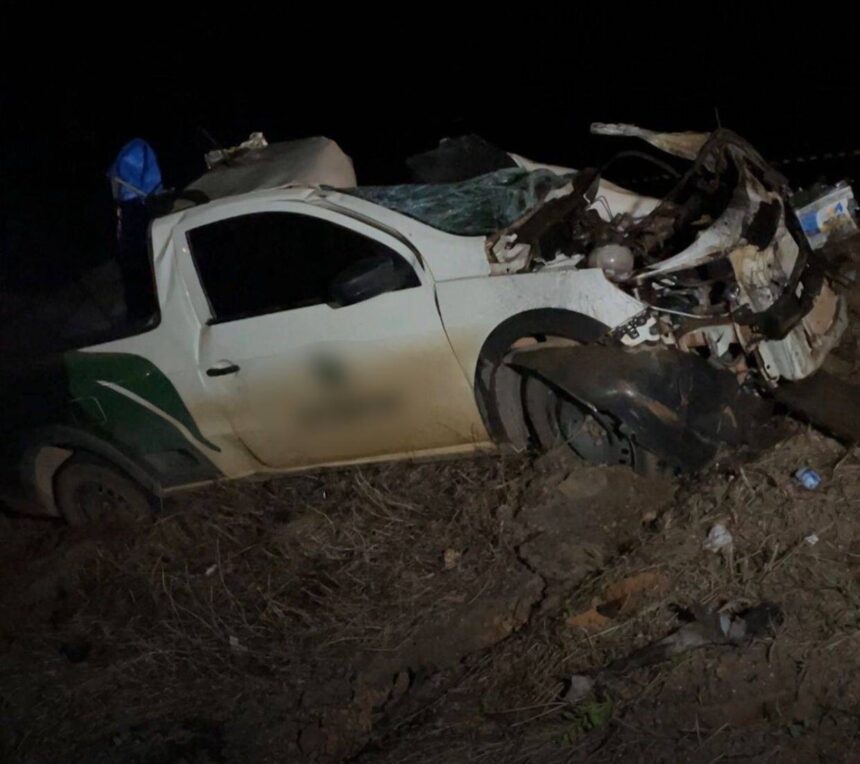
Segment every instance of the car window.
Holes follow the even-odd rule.
[[[192,257],[215,320],[221,322],[267,313],[283,311],[329,302],[332,282],[345,269],[363,259],[383,256],[391,259],[397,269],[409,268],[409,278],[404,281],[404,289],[420,284],[411,266],[398,254],[380,242],[326,220],[299,214],[279,212],[266,212],[233,217],[193,229],[187,232]]]

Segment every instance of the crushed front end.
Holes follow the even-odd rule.
[[[586,404],[608,410],[641,441],[656,449],[693,429],[708,446],[692,466],[699,466],[720,442],[744,442],[738,418],[748,416],[732,402],[735,389],[747,405],[750,394],[762,399],[783,380],[798,381],[813,374],[838,342],[848,322],[846,306],[828,279],[823,259],[811,246],[789,202],[791,194],[786,178],[769,166],[752,146],[731,131],[720,129],[712,133],[655,133],[630,126],[597,125],[594,132],[639,136],[660,149],[692,161],[669,194],[636,207],[642,214],[613,210],[605,189],[619,190],[593,169],[570,174],[570,186],[487,240],[487,258],[500,273],[554,267],[601,268],[609,279],[646,306],[637,318],[613,328],[603,344],[619,353],[617,363],[609,356],[575,359],[576,349],[569,351],[570,363],[546,353],[521,354],[511,365],[539,374]],[[608,381],[596,386],[580,378],[591,376],[579,361],[616,365],[620,374],[631,365],[630,354],[659,353],[664,360],[655,365],[643,359],[635,365],[637,385],[621,386],[613,399],[607,399]],[[722,394],[710,397],[692,394],[705,373],[716,379]],[[652,366],[660,370],[659,380],[647,378]],[[684,453],[671,449],[683,467]],[[577,375],[562,369],[578,367]],[[654,427],[661,431],[655,445]],[[727,378],[736,384],[725,388]]]
[[[788,183],[745,140],[723,128],[711,134],[657,134],[684,136],[683,152],[700,142],[691,166],[668,195],[655,204],[649,213],[638,217],[624,211],[615,215],[603,199],[599,172],[587,169],[573,176],[568,192],[549,199],[513,225],[489,238],[487,248],[492,264],[507,271],[535,269],[566,261],[585,267],[601,267],[610,279],[648,306],[638,320],[615,329],[618,333],[695,353],[745,379],[750,375],[771,388],[781,379],[796,380],[812,375],[838,341],[847,323],[846,307],[826,277],[823,261],[812,250],[790,206]]]

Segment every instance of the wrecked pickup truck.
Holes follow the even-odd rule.
[[[77,522],[112,513],[145,511],[160,497],[179,489],[221,479],[385,460],[466,454],[501,446],[546,448],[564,440],[586,460],[643,467],[658,462],[673,470],[698,469],[722,446],[750,442],[752,424],[768,417],[770,389],[815,373],[847,324],[845,305],[834,292],[787,203],[788,184],[749,144],[731,132],[662,134],[625,126],[595,126],[596,132],[636,135],[690,163],[672,191],[661,200],[638,195],[604,180],[599,172],[541,165],[503,152],[480,174],[451,182],[382,187],[356,187],[351,162],[332,141],[314,139],[270,146],[259,139],[218,162],[192,187],[191,199],[149,225],[154,307],[150,321],[133,332],[64,350],[39,363],[28,388],[34,405],[21,436],[16,470],[46,512]]]

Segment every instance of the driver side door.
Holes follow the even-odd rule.
[[[253,209],[223,210],[209,219],[193,221],[177,234],[194,304],[202,321],[198,365],[206,391],[223,409],[236,435],[260,462],[272,468],[287,469],[425,452],[470,450],[487,439],[470,384],[452,352],[437,309],[432,280],[415,253],[393,237],[338,212],[299,202],[283,202]],[[333,297],[332,285],[364,261],[388,258],[400,276],[396,285],[351,304],[339,304]]]

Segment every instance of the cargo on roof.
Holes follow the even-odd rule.
[[[356,177],[352,161],[336,142],[326,137],[316,137],[269,144],[261,133],[255,133],[245,142],[234,148],[218,150],[207,154],[208,171],[186,187],[186,191],[203,193],[209,200],[238,195],[256,190],[274,188],[288,185],[329,186],[336,188],[349,188],[356,185]]]

